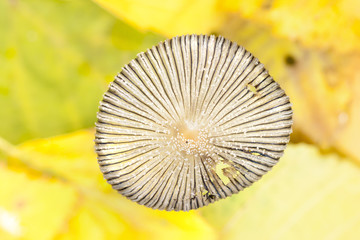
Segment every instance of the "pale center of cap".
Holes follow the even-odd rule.
[[[211,146],[209,143],[207,135],[207,131],[198,127],[196,124],[188,123],[183,124],[179,124],[178,127],[175,127],[172,132],[173,132],[171,139],[171,146],[173,150],[176,150],[182,154],[200,155],[208,154],[211,148]]]

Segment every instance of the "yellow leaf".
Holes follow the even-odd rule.
[[[359,45],[360,31],[360,2],[355,0],[319,1],[305,0],[307,1],[295,0],[284,0],[271,2],[263,0],[252,1],[240,0],[233,0],[230,5],[237,7],[231,11],[237,10],[240,16],[253,22],[268,26],[272,29],[273,34],[290,39],[295,41],[299,41],[306,46],[315,47],[321,49],[327,49],[332,48],[341,53],[348,52],[355,49],[360,50]]]
[[[57,207],[57,201],[65,201],[61,203],[66,204],[66,191],[59,188],[57,194],[49,190],[49,196],[29,187],[26,178],[18,187],[11,184],[17,180],[11,175],[2,175],[5,179],[0,178],[1,182],[9,182],[8,189],[18,189],[10,193],[0,188],[0,198],[0,207],[2,201],[11,202],[20,195],[20,189],[28,189],[29,193],[38,196],[38,204],[47,210],[48,218],[44,218],[44,222],[39,220],[39,226],[46,226],[45,221],[50,223],[54,222],[58,223],[57,229],[49,228],[52,232],[47,233],[46,237],[40,239],[145,239],[168,239],[170,235],[172,239],[215,239],[216,235],[206,222],[195,212],[183,213],[155,211],[127,200],[111,188],[104,180],[98,166],[94,151],[94,131],[86,130],[47,139],[40,139],[27,142],[17,148],[0,139],[0,149],[5,157],[0,159],[0,163],[7,163],[3,167],[5,172],[16,167],[21,174],[27,173],[30,178],[42,178],[45,186],[55,181],[73,193],[72,204],[52,210]],[[34,233],[41,231],[40,227],[30,224],[22,226],[22,231]],[[28,214],[32,222],[43,216],[37,214],[37,209],[35,205]],[[12,209],[5,204],[3,208],[12,213]],[[18,221],[24,221],[21,214]],[[32,235],[29,239],[39,239]]]
[[[58,239],[106,239],[132,239],[139,234],[120,214],[118,214],[111,208],[101,202],[90,198],[82,198],[81,202],[68,223],[68,227],[63,229],[58,236]]]
[[[222,13],[217,10],[217,0],[181,0],[169,1],[157,0],[153,1],[143,0],[123,0],[119,1],[113,0],[95,0],[98,4],[106,9],[120,18],[125,20],[131,24],[143,30],[152,30],[169,37],[179,35],[198,33],[209,33],[222,23],[223,17]]]
[[[305,45],[324,49],[333,48],[340,52],[348,52],[354,49],[360,49],[358,44],[360,36],[360,2],[356,0],[338,0],[332,3],[325,1],[313,1],[309,0],[303,1],[298,0],[269,2],[264,0],[249,1],[243,0],[233,0],[219,1],[213,0],[209,1],[203,0],[190,1],[184,0],[166,1],[158,0],[154,1],[138,0],[134,1],[126,0],[117,1],[113,0],[94,0],[100,5],[114,14],[141,29],[152,30],[156,31],[166,36],[171,37],[177,35],[197,33],[209,33],[215,30],[221,30],[221,26],[224,21],[224,16],[230,13],[237,12],[241,17],[263,25],[270,26],[274,34],[279,36],[283,36],[293,40],[299,40]],[[226,20],[225,24],[230,23]]]
[[[16,148],[0,140],[0,148],[5,156],[0,163],[0,183],[9,183],[0,185],[0,228],[3,238],[16,237],[11,231],[4,232],[4,225],[1,221],[1,216],[10,216],[18,221],[22,233],[31,233],[28,239],[167,239],[220,239],[322,239],[329,237],[336,239],[352,239],[360,234],[360,212],[357,207],[360,196],[360,170],[348,161],[334,154],[324,155],[314,146],[303,144],[290,144],[279,164],[262,179],[253,186],[234,196],[197,211],[183,212],[168,212],[149,209],[126,199],[111,189],[103,186],[100,169],[96,171],[97,165],[93,150],[93,131],[85,130],[48,139],[41,139],[28,142]],[[22,196],[27,196],[31,203],[27,207],[16,210],[19,205],[17,199]],[[82,176],[77,178],[70,175],[74,173]],[[44,225],[51,226],[44,232]],[[68,172],[57,168],[66,167]],[[84,168],[73,168],[79,164]]]
[[[38,139],[27,142],[19,146],[24,155],[30,156],[27,159],[35,168],[47,172],[60,176],[77,184],[90,187],[97,187],[105,191],[110,191],[109,185],[103,180],[103,176],[99,172],[99,167],[96,160],[96,155],[94,151],[94,130],[85,130],[69,135],[62,135],[46,139]]]
[[[77,195],[73,188],[62,182],[52,178],[44,176],[34,176],[20,169],[12,169],[8,168],[0,161],[0,239],[14,239],[18,238],[25,239],[36,239],[40,240],[47,239],[51,239],[59,230],[67,220],[72,211],[75,206]]]

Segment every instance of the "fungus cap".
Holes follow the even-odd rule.
[[[241,191],[259,179],[277,163],[288,143],[292,122],[292,109],[288,96],[272,78],[262,64],[249,52],[242,47],[222,37],[198,35],[187,35],[166,40],[140,54],[122,69],[110,85],[100,104],[96,129],[96,151],[98,155],[98,162],[106,180],[120,193],[133,201],[154,209],[184,211],[198,208]]]

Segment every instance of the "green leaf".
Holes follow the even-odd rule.
[[[138,52],[143,51],[163,38],[150,32],[140,32],[113,17],[93,3],[85,0],[73,1],[59,1],[53,0],[45,1],[36,0],[32,1],[0,1],[0,106],[0,136],[14,143],[22,142],[27,139],[51,136],[94,125],[98,104],[108,84],[121,69],[123,65],[136,56]]]

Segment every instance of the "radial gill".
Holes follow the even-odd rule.
[[[262,64],[249,52],[242,47],[222,37],[198,35],[187,35],[167,40],[140,54],[122,69],[110,85],[100,104],[96,129],[96,151],[98,155],[98,162],[106,180],[120,193],[133,201],[151,208],[165,210],[186,211],[199,208],[213,202],[239,192],[259,179],[277,163],[287,145],[291,131],[292,119],[291,104],[286,94],[272,78]]]

